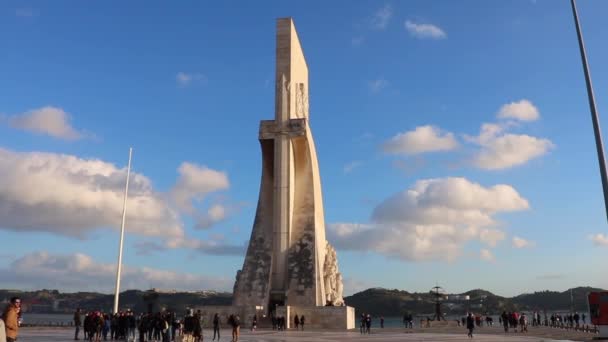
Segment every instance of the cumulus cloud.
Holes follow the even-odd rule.
[[[20,129],[40,134],[43,134],[66,140],[75,140],[83,138],[84,134],[73,128],[70,123],[70,116],[63,109],[51,106],[48,106],[31,110],[27,112],[9,117],[8,120],[10,126]]]
[[[208,240],[203,240],[195,238],[179,238],[169,239],[161,243],[157,241],[146,240],[144,241],[139,241],[134,245],[137,255],[149,255],[165,251],[171,249],[185,249],[192,250],[199,253],[209,255],[223,255],[227,256],[231,255],[244,256],[247,246],[247,242],[240,245],[236,244],[226,243],[223,237],[219,238],[216,236]]]
[[[214,170],[204,166],[200,166],[193,163],[185,162],[180,165],[178,170],[179,174],[179,178],[171,191],[171,196],[180,210],[193,215],[196,211],[193,203],[202,201],[209,193],[229,189],[229,182],[227,174],[224,172]]]
[[[97,262],[92,257],[82,253],[66,254],[51,254],[45,251],[39,251],[25,255],[14,261],[6,268],[0,270],[0,278],[20,286],[27,282],[33,289],[48,288],[57,288],[66,291],[92,291],[109,292],[113,291],[116,273],[115,264]],[[135,289],[158,288],[182,290],[203,290],[212,289],[225,291],[231,289],[233,279],[220,277],[215,278],[146,267],[136,267],[123,265],[121,283],[123,289]]]
[[[486,249],[481,249],[480,252],[480,258],[483,260],[490,262],[494,262],[495,260],[495,258],[493,254],[490,250]]]
[[[370,25],[372,29],[378,30],[382,30],[386,29],[388,25],[393,14],[393,10],[391,4],[387,4],[376,11],[372,17],[370,21]]]
[[[420,23],[416,23],[407,19],[404,24],[407,31],[414,37],[421,39],[443,39],[447,37],[447,35],[441,28],[437,26],[432,24]]]
[[[215,203],[209,208],[204,215],[200,215],[196,224],[194,228],[201,229],[205,229],[209,228],[218,223],[226,219],[228,216],[230,209],[224,205]]]
[[[378,205],[373,211],[370,223],[336,223],[328,226],[328,237],[336,247],[345,250],[372,251],[406,260],[452,260],[460,256],[463,246],[469,241],[478,240],[492,248],[505,237],[504,233],[495,227],[498,223],[493,216],[498,213],[524,210],[529,208],[528,201],[524,198],[511,186],[502,184],[486,187],[463,178],[437,178],[417,181],[411,188],[391,196]]]
[[[196,73],[178,72],[176,75],[176,80],[177,84],[183,87],[185,87],[190,85],[195,82],[206,82],[207,79],[205,75],[200,73]]]
[[[0,148],[0,227],[10,230],[21,231],[46,231],[69,236],[84,237],[93,230],[101,228],[119,229],[122,212],[124,185],[126,178],[126,169],[117,167],[113,164],[95,159],[84,159],[68,155],[38,152],[21,153]],[[148,236],[183,237],[184,231],[177,213],[168,206],[159,193],[155,192],[149,179],[141,174],[132,172],[130,180],[129,200],[127,206],[127,223],[129,232]]]
[[[535,243],[532,241],[527,240],[517,236],[514,236],[512,239],[512,247],[517,249],[528,248],[535,246]]]
[[[482,145],[482,149],[476,156],[474,160],[474,164],[481,169],[494,170],[510,168],[524,164],[530,160],[537,158],[547,153],[554,145],[550,140],[542,138],[538,138],[527,135],[510,134],[506,134],[499,137],[494,138]]]
[[[538,119],[540,116],[535,106],[530,102],[526,100],[503,105],[499,112],[498,117],[504,119],[512,119],[509,121],[504,121],[496,123],[486,123],[482,125],[478,136],[465,136],[466,141],[479,145],[480,149],[476,152],[472,160],[472,164],[479,168],[487,170],[497,170],[510,168],[522,165],[533,159],[543,156],[556,146],[551,141],[545,138],[539,138],[524,134],[517,134],[509,133],[509,129],[518,125],[517,120],[522,121],[530,121]]]
[[[452,150],[458,147],[458,143],[453,134],[449,132],[444,132],[435,126],[427,125],[418,127],[414,130],[398,134],[384,143],[383,148],[384,152],[392,154],[398,154],[413,155],[427,152],[444,151]]]
[[[540,119],[540,114],[537,108],[528,100],[524,99],[516,102],[513,102],[503,105],[498,112],[497,117],[501,119],[513,119],[523,121],[534,121]]]
[[[597,233],[599,234],[590,235],[589,238],[596,246],[608,246],[608,236],[602,233]]]
[[[382,78],[381,78],[369,82],[369,88],[372,93],[378,93],[384,89],[389,86],[389,82],[386,80]]]

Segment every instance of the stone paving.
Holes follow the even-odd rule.
[[[346,332],[336,331],[293,331],[281,332],[264,330],[253,332],[243,330],[239,341],[246,342],[252,341],[265,342],[276,342],[280,341],[291,342],[373,341],[375,342],[386,341],[446,341],[450,342],[463,341],[471,341],[466,335],[465,329],[460,328],[458,331],[463,333],[405,332],[401,329],[390,329],[380,330],[370,335],[362,335],[355,331]],[[559,330],[552,329],[548,334],[541,330],[533,331],[528,335],[510,334],[506,335],[500,334],[498,329],[488,329],[480,331],[482,333],[475,334],[474,341],[491,342],[503,341],[507,342],[560,341],[590,341],[594,335],[579,333],[579,336],[572,337],[564,331],[563,337],[552,336],[560,334]],[[21,328],[18,342],[64,342],[73,341],[73,330],[69,328]],[[229,329],[222,329],[222,341],[230,341],[231,337]],[[204,341],[212,341],[208,329],[204,334]]]

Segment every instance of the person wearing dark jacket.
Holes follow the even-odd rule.
[[[217,338],[219,342],[220,336],[220,321],[218,313],[215,313],[213,320],[213,340],[215,340],[217,334]]]
[[[468,336],[469,338],[473,338],[473,331],[475,327],[475,320],[472,313],[469,313],[466,320],[466,326],[468,330]]]
[[[73,320],[75,328],[75,333],[74,340],[79,340],[78,335],[79,337],[79,332],[82,325],[81,315],[81,311],[79,307],[74,314]]]

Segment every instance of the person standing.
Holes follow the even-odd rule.
[[[4,322],[0,317],[0,342],[6,342],[6,329],[4,323]]]
[[[215,313],[213,320],[213,340],[215,340],[217,334],[217,338],[219,342],[220,336],[220,321],[218,313]]]
[[[466,320],[466,326],[468,330],[468,336],[469,338],[473,338],[473,331],[475,327],[475,321],[472,313],[469,313]]]
[[[21,299],[18,297],[12,297],[9,304],[4,311],[2,315],[6,331],[6,342],[15,342],[17,339],[19,327],[18,318],[20,312],[21,304]]]
[[[75,331],[74,340],[79,340],[78,335],[79,337],[80,327],[82,326],[81,313],[81,309],[79,308],[78,307],[74,314],[73,320],[75,328]]]
[[[365,322],[366,330],[365,332],[368,334],[372,333],[371,332],[371,315],[369,314],[367,314]]]
[[[297,313],[294,317],[293,322],[294,320],[295,329],[298,330],[299,330],[299,325],[300,321],[298,316]]]
[[[196,314],[193,316],[195,317],[194,322],[194,327],[193,336],[195,340],[195,342],[198,342],[202,341],[202,315],[200,310],[197,310]]]
[[[304,328],[305,321],[305,317],[303,314],[300,318],[300,323],[301,329],[303,332]]]
[[[380,318],[380,325],[383,330],[384,327],[384,319],[382,315]]]

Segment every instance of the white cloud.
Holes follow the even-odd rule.
[[[343,168],[343,172],[345,173],[349,173],[353,171],[355,169],[362,165],[361,161],[354,161],[347,163]]]
[[[345,250],[372,251],[407,260],[452,260],[461,255],[463,245],[472,240],[478,240],[490,246],[494,246],[505,237],[504,233],[494,227],[497,223],[493,216],[498,213],[524,210],[530,208],[527,200],[520,196],[518,192],[509,185],[497,185],[490,187],[483,187],[464,178],[440,178],[417,181],[410,189],[398,193],[385,200],[374,209],[372,216],[372,223],[367,224],[349,223],[336,223],[328,226],[328,238],[338,248]]]
[[[523,121],[534,121],[539,119],[540,115],[538,110],[529,100],[523,99],[522,100],[503,105],[498,112],[497,117],[501,119],[513,119]]]
[[[414,130],[398,134],[383,144],[383,148],[384,152],[392,154],[400,154],[413,155],[427,152],[444,151],[452,150],[458,147],[458,143],[452,133],[442,131],[436,127],[428,125],[418,127]]]
[[[12,127],[36,133],[49,135],[50,136],[67,140],[76,140],[81,138],[85,135],[72,127],[70,123],[70,117],[63,109],[51,106],[48,106],[36,109],[17,115],[9,117],[8,121]]]
[[[124,185],[126,178],[126,168],[118,168],[113,164],[96,159],[85,159],[67,155],[38,152],[21,153],[0,148],[0,229],[22,232],[40,231],[84,239],[94,231],[101,229],[119,230],[123,207]],[[230,185],[226,173],[184,162],[179,169],[179,179],[169,195],[155,191],[150,180],[140,173],[132,172],[130,176],[126,223],[126,231],[131,234],[159,239],[163,242],[153,244],[159,249],[185,248],[198,250],[207,254],[238,254],[244,247],[224,244],[220,241],[199,240],[186,236],[180,213],[186,211],[195,219],[195,228],[207,228],[225,219],[238,208],[217,203],[213,204],[201,215],[192,204],[212,192],[225,189]],[[166,197],[172,197],[182,208],[175,206]]]
[[[122,213],[124,185],[126,178],[126,169],[117,167],[113,164],[95,159],[84,159],[68,155],[38,152],[20,153],[0,148],[0,228],[18,231],[45,231],[69,236],[84,237],[96,229],[118,229]],[[159,193],[155,192],[149,179],[143,175],[135,172],[131,174],[127,214],[127,232],[148,236],[183,237],[184,233],[182,225],[176,212],[170,208]]]
[[[194,82],[206,82],[207,79],[205,75],[200,73],[194,73],[178,72],[176,75],[176,80],[178,84],[179,85],[183,87],[189,86],[190,85]]]
[[[482,144],[482,148],[474,159],[474,164],[481,169],[494,170],[510,168],[524,164],[530,160],[537,158],[547,153],[554,145],[550,140],[542,138],[538,138],[527,135],[507,134],[491,139]]]
[[[391,4],[387,4],[376,11],[372,17],[370,21],[370,25],[372,29],[378,30],[382,30],[386,29],[388,25],[393,14],[393,10]]]
[[[589,238],[596,246],[608,246],[608,236],[602,233],[597,233],[599,234],[590,235]]]
[[[483,229],[480,231],[480,235],[479,237],[480,241],[488,245],[489,246],[494,247],[496,246],[498,242],[503,241],[506,236],[506,235],[503,231],[496,229]]]
[[[386,80],[382,78],[381,78],[369,82],[369,88],[372,93],[378,93],[382,90],[389,86],[389,82]]]
[[[226,219],[229,215],[229,208],[221,204],[214,204],[207,210],[206,214],[201,216],[198,220],[196,224],[195,228],[201,229],[205,229],[209,228],[218,223]]]
[[[517,249],[528,248],[535,246],[535,243],[532,241],[527,240],[517,236],[514,236],[512,239],[512,247]]]
[[[542,156],[556,146],[548,139],[535,137],[523,134],[516,134],[508,133],[508,130],[519,125],[517,121],[531,121],[539,118],[538,111],[530,101],[526,100],[521,101],[508,104],[502,106],[497,116],[503,119],[515,119],[496,123],[484,123],[478,136],[463,136],[466,141],[479,145],[480,149],[476,152],[472,160],[473,165],[479,168],[487,170],[494,170],[505,169],[525,164],[531,160]]]
[[[407,20],[404,24],[407,31],[413,36],[417,38],[424,39],[428,38],[431,39],[443,39],[447,37],[447,34],[439,27],[435,25],[431,24],[416,23],[409,20]]]
[[[6,269],[0,269],[0,278],[20,286],[27,284],[33,289],[50,288],[56,288],[66,291],[94,291],[109,292],[113,291],[116,272],[115,264],[97,262],[92,257],[82,253],[66,254],[51,254],[45,251],[40,251],[25,255],[14,261]],[[232,278],[216,278],[145,267],[136,267],[123,265],[121,283],[122,289],[138,289],[159,288],[183,290],[205,290],[209,289],[222,290],[230,290],[233,282]]]
[[[487,249],[481,249],[480,252],[480,258],[483,260],[490,262],[494,262],[495,260],[495,258],[491,251]]]
[[[177,206],[181,210],[191,215],[195,214],[196,210],[193,203],[202,201],[209,193],[229,189],[229,182],[227,174],[224,172],[214,170],[205,166],[201,166],[187,162],[183,162],[178,169],[179,177],[171,191],[171,195]]]

